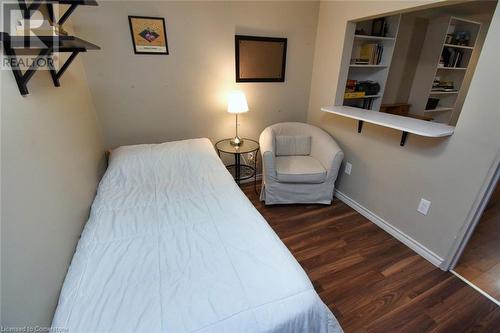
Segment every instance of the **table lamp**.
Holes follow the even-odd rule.
[[[237,147],[241,145],[243,141],[238,135],[238,114],[248,112],[248,106],[247,101],[245,95],[242,91],[231,91],[228,97],[228,105],[227,109],[228,113],[232,113],[236,115],[236,135],[232,140],[231,138],[230,144]]]

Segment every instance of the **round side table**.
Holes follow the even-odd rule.
[[[257,193],[256,182],[257,184],[257,161],[259,148],[259,143],[253,139],[243,138],[243,142],[238,146],[234,146],[230,144],[231,139],[224,139],[219,141],[214,145],[220,158],[221,153],[225,153],[234,155],[234,164],[228,165],[226,166],[232,175],[238,185],[243,180],[254,178],[254,188]],[[241,163],[241,154],[254,153],[254,164],[253,166]]]

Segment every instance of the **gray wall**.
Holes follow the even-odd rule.
[[[61,88],[55,88],[48,72],[42,71],[35,74],[28,86],[30,93],[27,97],[21,97],[11,71],[1,70],[1,213],[1,326],[49,325],[59,296],[59,292],[83,225],[86,220],[103,164],[103,148],[94,108],[81,61],[77,59],[62,78]]]
[[[322,2],[320,8],[308,121],[325,129],[336,138],[346,154],[345,159],[353,164],[352,174],[348,176],[342,173],[338,184],[340,191],[386,221],[389,225],[405,234],[440,258],[447,258],[453,243],[464,227],[465,220],[499,151],[500,137],[500,101],[498,97],[498,78],[500,74],[500,66],[492,66],[498,59],[500,24],[500,14],[497,8],[459,120],[454,135],[443,139],[424,138],[410,134],[405,148],[399,146],[401,132],[375,125],[365,124],[361,134],[356,133],[356,121],[319,111],[322,106],[332,105],[336,90],[346,24],[350,20],[411,7],[419,3],[411,2],[381,2]],[[421,196],[433,201],[428,216],[420,215],[416,209]]]
[[[84,55],[84,63],[95,105],[103,127],[105,146],[111,148],[126,144],[149,143],[196,137],[207,137],[213,140],[234,136],[234,115],[227,114],[225,99],[227,92],[233,89],[242,89],[247,95],[250,112],[240,117],[240,135],[256,139],[265,126],[282,121],[306,121],[319,2],[172,2],[162,1],[118,2],[101,2],[98,8],[79,8],[74,20],[76,32],[103,47],[101,51]],[[288,45],[286,83],[247,83],[235,84],[234,34],[288,37]],[[128,15],[157,16],[165,18],[170,55],[134,55],[128,23]],[[87,22],[96,22],[90,29]]]

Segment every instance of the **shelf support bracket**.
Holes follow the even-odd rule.
[[[79,5],[75,3],[74,3],[70,5],[70,6],[62,16],[59,20],[58,22],[59,26],[62,26],[69,17],[77,7]]]
[[[34,74],[39,66],[40,60],[41,59],[47,56],[51,53],[51,49],[42,49],[38,55],[27,70],[23,74],[20,68],[17,60],[15,51],[11,48],[4,47],[5,52],[10,60],[10,65],[20,92],[23,96],[28,94],[27,84]]]
[[[55,20],[55,17],[53,5],[52,3],[47,3],[48,18],[51,25],[53,25]]]
[[[81,51],[73,51],[69,57],[59,70],[60,71],[56,71],[55,68],[50,68],[50,72],[53,82],[56,87],[57,87],[61,86],[59,80],[61,77],[65,72],[69,66],[80,52]]]
[[[24,19],[29,19],[32,15],[34,11],[38,9],[41,5],[43,1],[37,0],[33,1],[28,7],[25,0],[18,0],[19,6],[23,14]],[[70,6],[60,18],[57,23],[60,26],[62,26],[78,6],[78,3],[72,3]],[[54,11],[53,4],[47,1],[47,6],[48,18],[52,25],[55,21],[55,16]]]
[[[408,134],[408,132],[404,131],[403,130],[401,139],[400,144],[400,146],[404,146],[405,145]]]
[[[358,133],[361,133],[363,125],[363,121],[362,120],[358,120]]]

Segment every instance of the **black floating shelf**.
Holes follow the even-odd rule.
[[[96,45],[74,36],[68,36],[64,35],[58,36],[11,36],[6,33],[1,33],[0,41],[1,40],[5,48],[14,49],[50,49],[54,52],[71,52],[75,51],[84,52],[88,50],[98,50],[101,48]]]
[[[69,5],[75,4],[79,5],[96,6],[98,5],[97,1],[91,0],[45,0],[45,2],[49,3],[53,3]]]
[[[21,94],[26,96],[28,93],[27,84],[38,68],[39,59],[46,58],[52,58],[53,53],[58,52],[72,53],[58,71],[53,67],[48,67],[55,86],[60,86],[59,80],[72,62],[80,52],[85,52],[88,50],[100,50],[98,46],[77,37],[71,36],[11,36],[6,33],[0,33],[0,40],[3,44],[4,51],[9,58],[16,58],[16,51],[23,50],[37,50],[38,54],[35,60],[23,74],[17,61],[10,61],[11,67]]]
[[[25,0],[18,0],[19,6],[23,13],[24,19],[29,19],[32,15],[33,12],[37,10],[42,4],[46,4],[49,16],[50,23],[56,23],[61,27],[64,23],[79,5],[90,6],[96,6],[98,5],[97,1],[93,0],[38,0],[32,1],[30,5],[27,4]],[[54,4],[61,4],[70,6],[57,22],[55,22],[55,17],[53,7]]]

